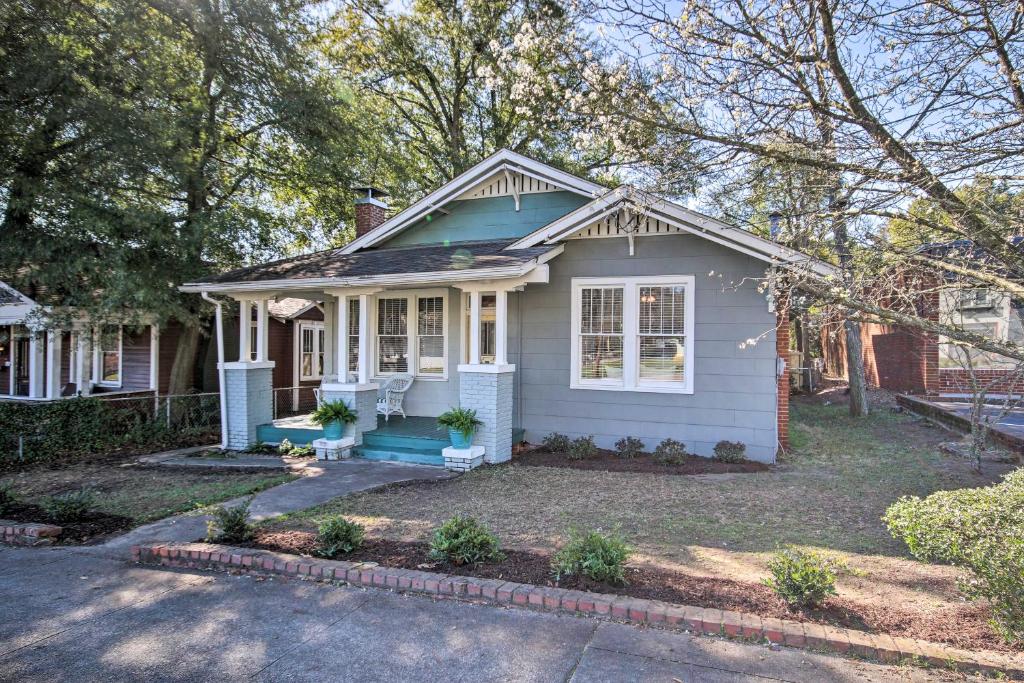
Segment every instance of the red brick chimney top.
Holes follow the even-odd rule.
[[[371,186],[353,188],[360,196],[355,200],[356,226],[356,238],[361,237],[383,223],[386,219],[386,211],[389,206],[378,198],[388,196],[387,192]]]

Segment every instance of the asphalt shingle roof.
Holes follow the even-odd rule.
[[[0,284],[0,305],[11,304],[18,304],[23,303],[22,298],[8,285]]]
[[[471,270],[522,265],[558,247],[549,245],[506,251],[502,250],[516,240],[500,240],[416,246],[368,250],[346,255],[339,248],[238,269],[205,279],[200,283],[222,283],[357,277]]]
[[[309,306],[312,302],[306,299],[288,297],[275,301],[268,302],[268,311],[272,316],[280,318],[287,319],[298,313]]]

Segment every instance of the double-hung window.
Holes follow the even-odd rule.
[[[574,388],[679,393],[693,393],[693,346],[694,276],[654,276],[615,278],[578,278],[573,280],[572,297],[572,372],[570,385]]]
[[[325,340],[324,324],[320,322],[299,322],[299,356],[300,380],[314,380],[321,379],[323,375]]]
[[[399,295],[380,295],[377,300],[376,313],[376,375],[385,375],[397,373],[410,373],[423,378],[446,378],[447,338],[447,319],[445,307],[445,295],[441,292],[433,290]]]
[[[100,377],[99,384],[110,386],[121,386],[123,330],[121,326],[106,326],[100,331],[98,347]]]
[[[349,372],[358,372],[359,344],[359,310],[360,302],[358,298],[353,297],[348,300],[348,328],[347,332],[348,338],[348,356],[347,363]]]

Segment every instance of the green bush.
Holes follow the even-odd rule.
[[[321,426],[325,426],[333,422],[340,422],[344,425],[354,424],[358,418],[357,412],[351,409],[344,401],[339,399],[334,401],[326,402],[317,407],[310,415],[309,418],[313,423]]]
[[[644,443],[639,439],[634,437],[623,437],[614,444],[618,455],[623,458],[635,458],[643,453]]]
[[[554,555],[551,566],[557,581],[567,576],[581,575],[602,583],[621,585],[625,583],[624,566],[631,552],[624,540],[617,534],[605,534],[596,529],[583,533],[571,529],[569,542]]]
[[[672,465],[683,463],[687,454],[685,447],[681,442],[670,438],[666,438],[657,446],[654,452],[654,459],[659,463]]]
[[[826,598],[836,594],[835,587],[836,567],[834,562],[812,551],[805,551],[795,548],[787,548],[777,551],[767,564],[771,577],[762,581],[790,605],[801,607],[813,607],[821,605]]]
[[[596,454],[597,448],[592,435],[575,439],[570,443],[568,451],[569,458],[573,460],[579,460],[591,457]]]
[[[316,541],[316,548],[315,552],[319,557],[332,558],[352,552],[361,547],[365,534],[365,530],[363,526],[339,516],[327,519],[319,526]]]
[[[552,433],[543,438],[542,445],[546,451],[556,453],[565,453],[569,451],[571,441],[568,436],[558,433]]]
[[[741,463],[747,460],[745,455],[746,447],[744,443],[721,440],[714,447],[714,459],[726,463]]]
[[[445,429],[457,431],[463,435],[467,439],[471,437],[482,423],[476,416],[476,410],[458,407],[459,408],[451,408],[437,418],[437,424]]]
[[[254,535],[254,528],[249,521],[248,515],[251,498],[240,505],[228,508],[222,506],[215,509],[212,513],[212,519],[207,522],[207,540],[213,542],[223,542],[228,543],[245,542],[251,540]]]
[[[47,515],[56,523],[61,524],[73,523],[81,521],[88,517],[95,504],[95,495],[90,489],[82,489],[77,491],[68,492],[43,499],[42,506]]]
[[[276,447],[265,443],[261,441],[256,442],[247,448],[244,452],[251,454],[271,454],[280,452],[280,447],[287,439],[283,441]]]
[[[7,512],[14,504],[17,501],[17,497],[11,484],[7,483],[0,484],[0,514]]]
[[[454,565],[475,564],[483,562],[494,562],[503,560],[505,556],[500,550],[496,536],[474,518],[455,516],[448,520],[434,531],[430,544],[430,553],[433,558],[449,562]]]
[[[993,625],[1007,642],[1024,642],[1024,467],[1007,475],[1001,483],[986,487],[936,492],[924,498],[904,497],[890,507],[883,518],[893,536],[906,543],[911,553],[919,560],[941,562],[964,567],[971,575],[960,582],[960,589],[971,599],[986,598],[992,605]]]

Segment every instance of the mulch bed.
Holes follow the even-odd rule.
[[[16,502],[5,509],[0,518],[26,523],[40,523],[53,524],[62,528],[62,532],[57,542],[61,544],[85,544],[99,541],[113,534],[122,532],[133,527],[136,523],[131,518],[94,511],[90,512],[86,517],[74,523],[58,522],[54,520],[39,506]]]
[[[1011,652],[1019,651],[1001,642],[989,625],[989,610],[982,604],[970,603],[940,612],[923,613],[905,609],[897,605],[873,607],[844,598],[830,598],[820,610],[793,611],[767,587],[762,584],[696,576],[650,566],[628,566],[626,586],[612,586],[578,578],[561,581],[558,587],[616,594],[674,603],[752,613],[765,617],[793,619],[950,644],[965,649],[984,649]],[[443,572],[546,586],[555,585],[550,569],[550,555],[520,550],[505,550],[506,559],[500,563],[456,566],[430,559],[428,544],[373,538],[366,540],[362,548],[339,559],[377,563],[388,567]],[[280,531],[258,530],[254,540],[244,546],[301,555],[313,555],[316,534],[305,531]]]
[[[588,470],[684,475],[724,473],[744,473],[769,471],[772,467],[763,463],[749,461],[741,463],[724,463],[709,458],[693,455],[687,455],[680,464],[664,464],[656,461],[652,455],[646,454],[631,458],[622,458],[612,451],[600,450],[594,455],[587,458],[574,460],[564,453],[554,453],[539,449],[535,449],[515,455],[512,460],[512,465],[566,468]]]

